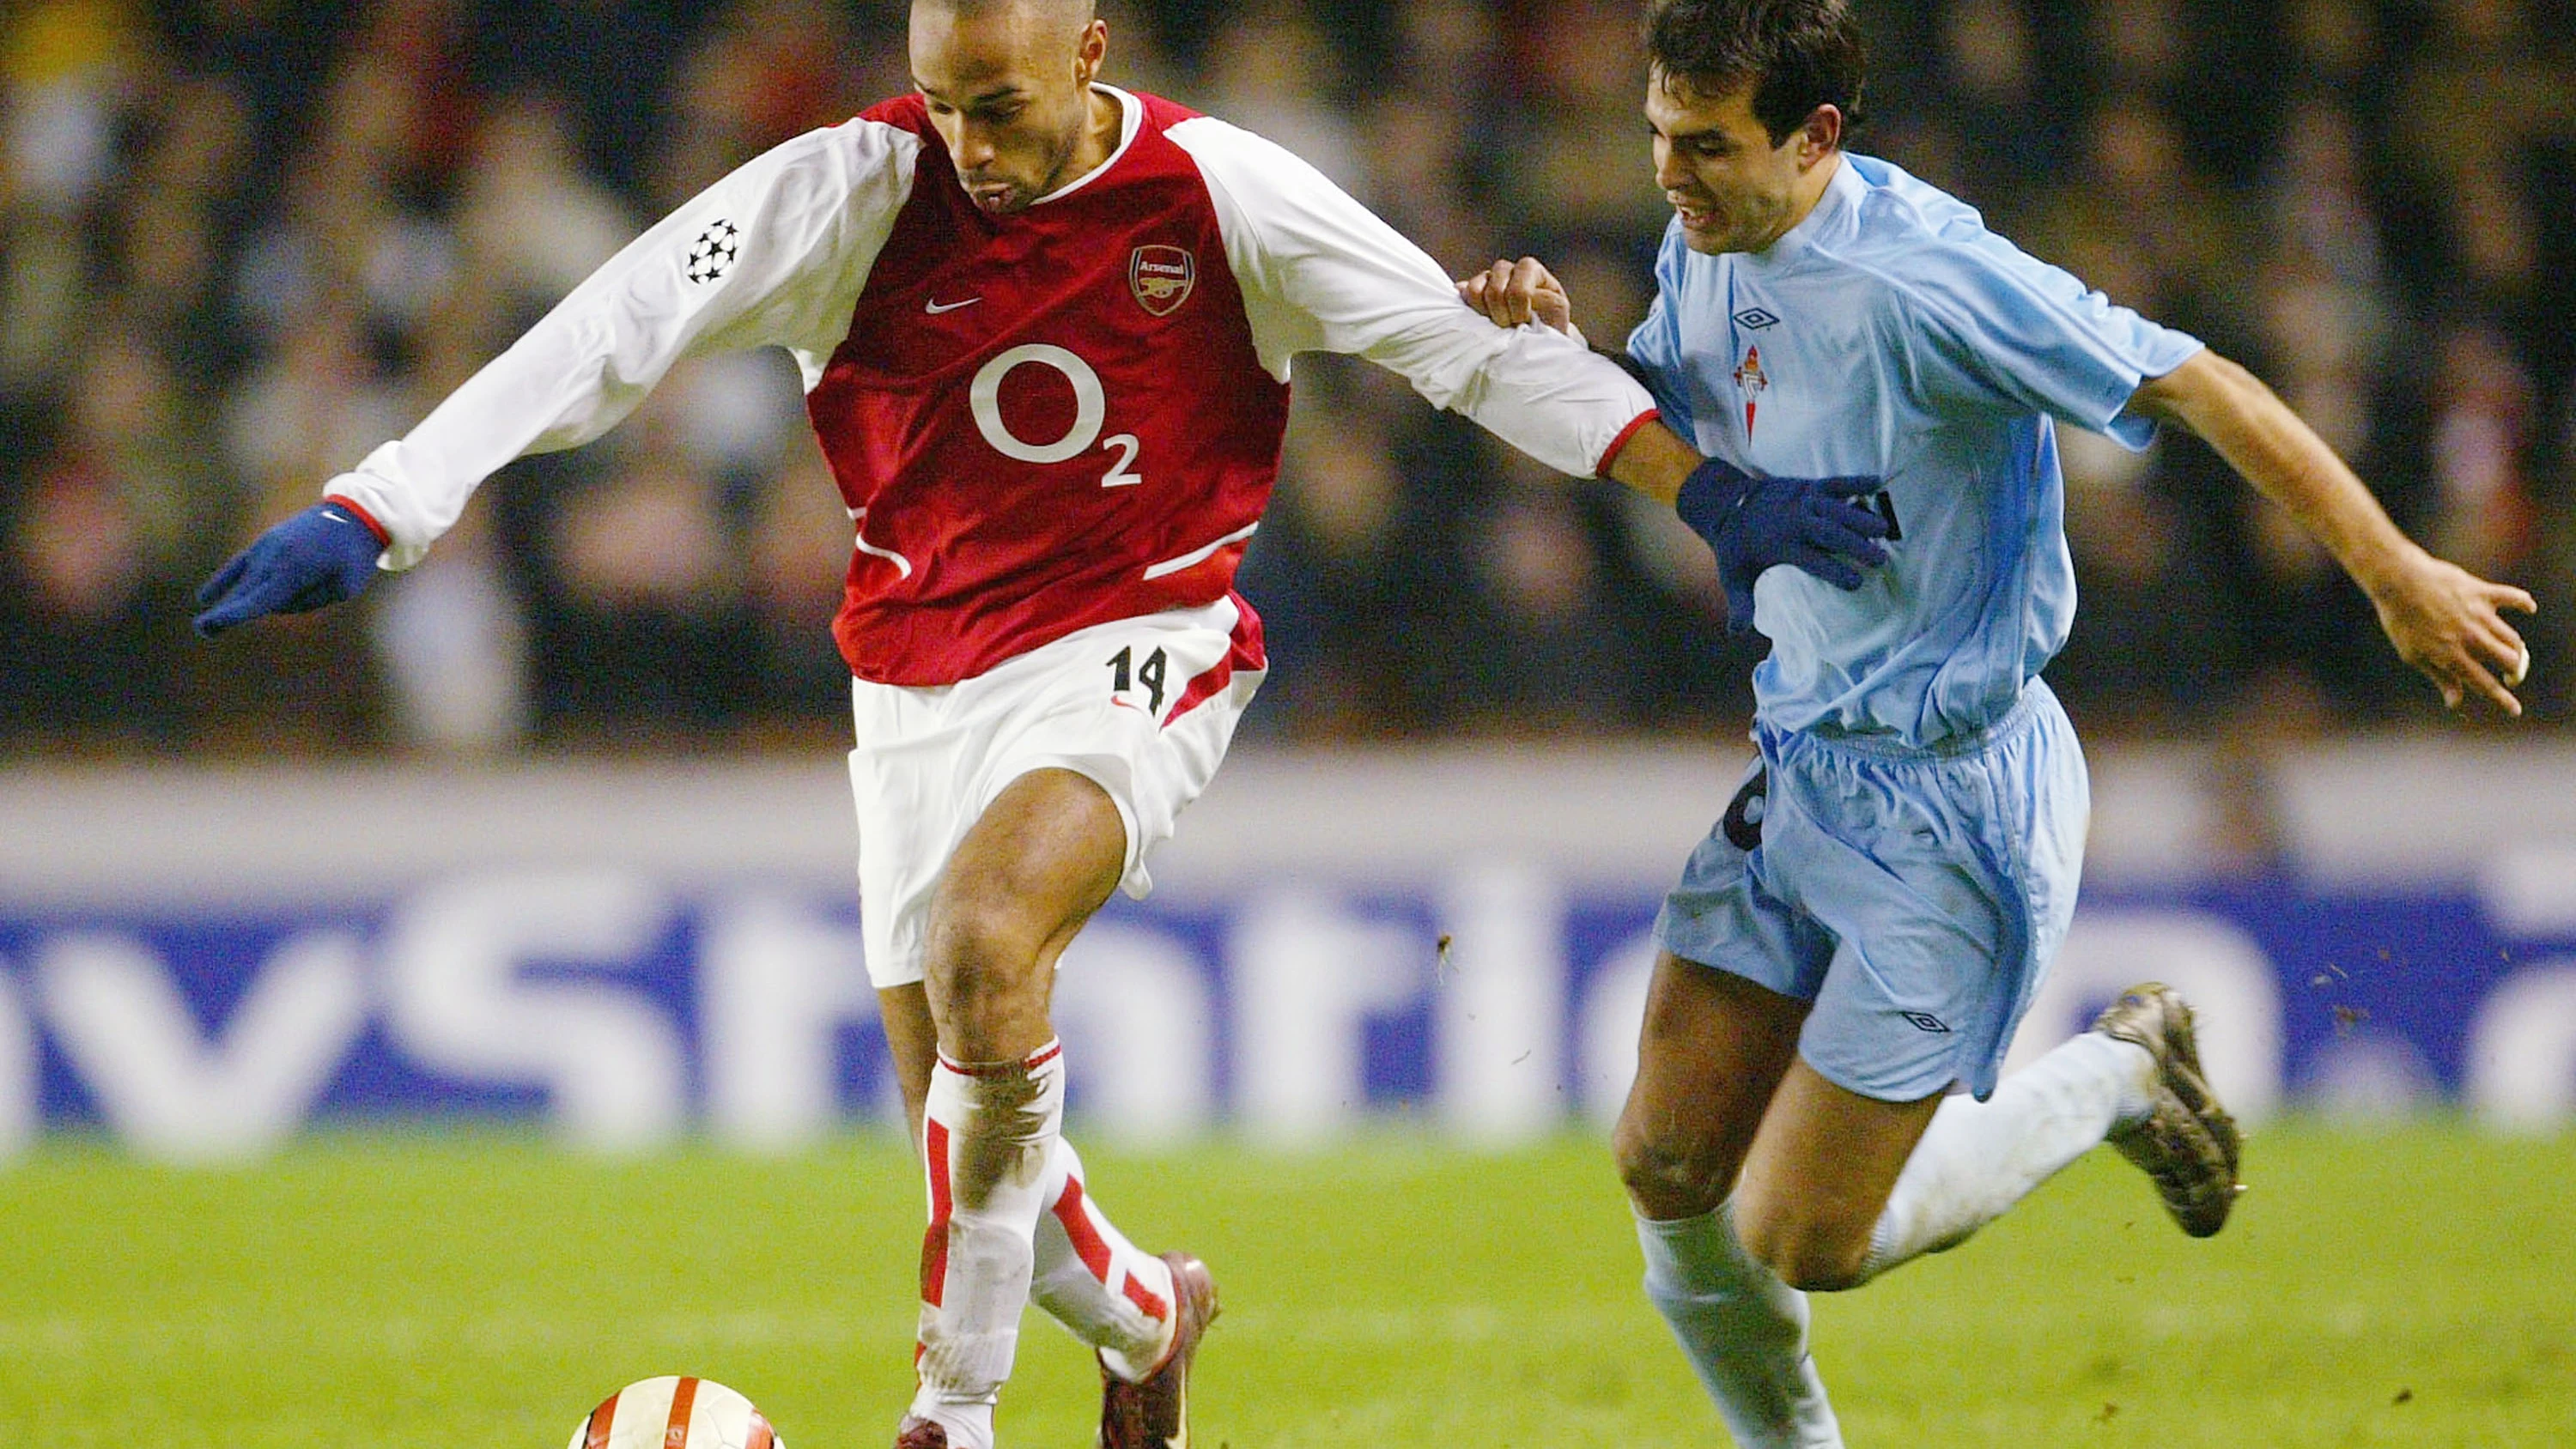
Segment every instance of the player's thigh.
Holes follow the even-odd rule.
[[[931,978],[935,923],[945,970],[1045,966],[1099,901],[1085,869],[1069,910],[1057,875],[1064,859],[1027,813],[1080,825],[1086,844],[1115,841],[1122,854],[1116,882],[1138,897],[1150,887],[1143,860],[1217,768],[1236,717],[1261,679],[1252,627],[1230,599],[1215,605],[1093,625],[950,687],[854,686],[859,740],[849,766],[858,808],[860,899],[868,942],[868,973],[879,992]],[[1253,667],[1230,669],[1242,655]]]
[[[952,853],[931,902],[926,947],[929,1000],[946,1044],[953,1035],[980,1060],[1042,1046],[1048,981],[1065,945],[1115,889],[1125,869],[1128,835],[1120,811],[1098,783],[1071,770],[1047,768],[1017,776],[987,805]],[[1038,1040],[1018,1043],[1028,1029],[1039,1029]],[[1016,1020],[1035,1014],[1034,1028]]]
[[[1830,1080],[1864,1097],[1893,1102],[1917,1101],[1956,1084],[1987,1094],[2071,915],[2089,804],[2080,751],[2053,697],[2038,682],[1982,745],[1953,754],[1894,757],[1803,737],[1785,741],[1764,827],[1770,883],[1836,942],[1801,1041],[1800,1058]]]
[[[1792,1062],[1807,1004],[1731,973],[1679,958],[1668,950],[1657,953],[1640,1036],[1638,1070],[1616,1130],[1615,1149],[1621,1174],[1634,1203],[1647,1217],[1666,1220],[1694,1216],[1715,1208],[1730,1192],[1776,1086]]]
[[[1940,1101],[1940,1094],[1895,1103],[1865,1096],[1833,1083],[1803,1060],[1796,1060],[1781,1079],[1744,1163],[1735,1196],[1735,1224],[1746,1249],[1795,1286],[1812,1289],[1840,1288],[1858,1281],[1871,1235],[1897,1179]]]

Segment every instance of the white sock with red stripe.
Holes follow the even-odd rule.
[[[1065,1071],[1059,1044],[1052,1041],[1020,1062],[958,1065],[941,1056],[932,1073],[923,1125],[931,1220],[924,1239],[917,1367],[920,1386],[910,1412],[943,1425],[953,1449],[992,1449],[993,1407],[1013,1365],[1019,1321],[1031,1292],[1034,1236],[1046,1205],[1042,1192],[1061,1134]]]
[[[1108,1370],[1133,1382],[1152,1370],[1170,1345],[1174,1322],[1174,1286],[1169,1265],[1135,1247],[1112,1225],[1085,1184],[1080,1159],[1069,1143],[1059,1136],[1040,1197],[1047,1209],[1037,1225],[1032,1299],[1084,1343],[1096,1349]]]

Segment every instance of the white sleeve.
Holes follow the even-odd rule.
[[[797,354],[809,388],[846,331],[856,300],[910,190],[919,141],[901,128],[855,120],[789,140],[736,170],[634,240],[576,288],[511,347],[465,382],[404,438],[386,443],[324,489],[365,509],[391,535],[382,566],[407,569],[451,526],[482,479],[520,456],[577,446],[614,427],[684,357],[781,344]]]
[[[1296,351],[1322,350],[1362,355],[1404,376],[1433,405],[1459,412],[1535,458],[1569,475],[1594,476],[1612,449],[1655,404],[1619,366],[1541,325],[1502,330],[1458,298],[1451,281],[1427,254],[1286,149],[1214,118],[1198,117],[1174,125],[1167,134],[1192,155],[1208,185],[1262,365],[1284,382]]]

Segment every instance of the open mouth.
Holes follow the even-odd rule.
[[[1010,209],[1016,197],[1017,189],[1012,183],[1004,181],[977,181],[971,178],[961,177],[961,183],[972,201],[979,209],[988,213],[1000,213]]]

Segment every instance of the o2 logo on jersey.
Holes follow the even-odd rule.
[[[1139,246],[1131,254],[1128,275],[1131,292],[1138,304],[1152,316],[1162,317],[1178,309],[1193,291],[1195,280],[1195,255],[1182,247],[1158,244]]]
[[[1100,481],[1103,488],[1133,486],[1145,481],[1134,469],[1141,444],[1132,432],[1100,437],[1108,409],[1102,379],[1086,360],[1068,349],[1048,344],[1023,344],[998,353],[977,372],[969,387],[969,406],[980,432],[990,446],[1007,458],[1028,463],[1051,464],[1069,461],[1097,445],[1118,455]],[[1053,369],[1072,387],[1075,415],[1063,434],[1052,441],[1033,442],[1016,434],[1002,415],[1001,398],[1003,381],[1013,370],[1027,364]]]

